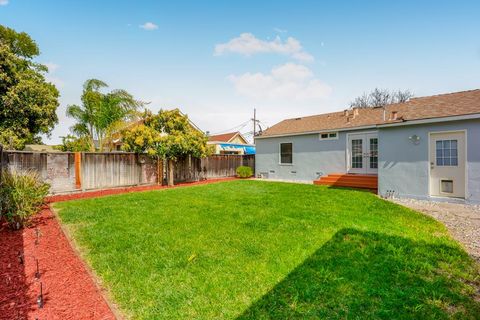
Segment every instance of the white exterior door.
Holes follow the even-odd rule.
[[[466,157],[465,132],[449,132],[447,133],[430,133],[430,148],[429,152],[430,156],[430,195],[435,196],[465,198],[465,181]]]
[[[364,133],[360,134],[348,134],[348,173],[369,174],[377,174],[378,170],[378,133]]]

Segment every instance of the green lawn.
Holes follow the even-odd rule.
[[[479,269],[459,245],[450,238],[442,225],[430,218],[400,206],[379,199],[372,193],[307,185],[251,181],[234,181],[214,184],[66,202],[55,204],[63,224],[70,230],[88,262],[100,277],[123,312],[134,319],[409,319],[480,319]]]

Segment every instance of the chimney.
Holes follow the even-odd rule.
[[[349,110],[347,109],[345,110],[344,111],[344,116],[348,118],[349,114]]]
[[[358,108],[354,108],[353,111],[353,119],[355,119],[355,117],[359,115],[359,111]]]
[[[396,111],[392,111],[391,114],[391,120],[396,121],[398,118],[398,112]]]

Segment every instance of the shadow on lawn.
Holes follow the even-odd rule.
[[[264,296],[252,305],[236,319],[327,319],[344,318],[425,319],[442,319],[447,318],[478,319],[480,312],[479,280],[474,278],[478,271],[469,256],[459,249],[443,245],[432,245],[399,237],[369,232],[363,232],[353,229],[343,229],[336,233],[333,237]],[[462,279],[459,274],[469,274],[470,280]]]

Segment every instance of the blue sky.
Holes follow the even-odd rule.
[[[149,109],[180,107],[201,128],[212,133],[222,132],[247,121],[256,106],[258,118],[267,126],[286,118],[345,109],[353,98],[376,87],[392,89],[409,89],[419,96],[480,88],[480,1],[287,1],[140,1],[66,1],[0,0],[0,23],[31,35],[37,41],[42,53],[37,60],[52,67],[48,78],[58,86],[61,94],[61,106],[58,110],[60,122],[46,142],[60,142],[59,136],[67,134],[72,121],[65,117],[65,105],[79,102],[83,82],[89,78],[98,78],[108,83],[111,89],[118,88],[126,89],[139,99],[150,102]],[[245,133],[252,128],[241,128]]]

